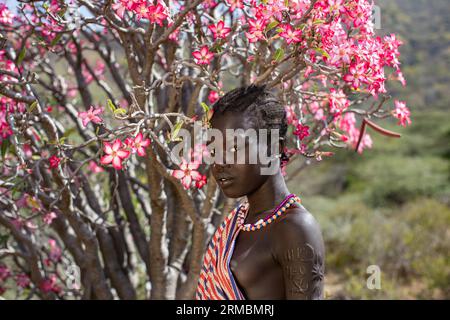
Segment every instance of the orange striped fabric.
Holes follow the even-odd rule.
[[[244,296],[238,287],[231,271],[229,264],[233,252],[235,240],[240,230],[238,222],[238,214],[240,206],[244,206],[244,213],[248,207],[248,202],[239,205],[231,211],[214,234],[208,245],[204,258],[199,280],[197,286],[195,300],[245,300]]]

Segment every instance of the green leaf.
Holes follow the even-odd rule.
[[[109,108],[110,108],[113,113],[114,113],[117,108],[116,107],[112,101],[111,99],[107,99],[107,104]]]
[[[10,142],[9,139],[5,139],[2,141],[1,150],[1,155],[4,162],[5,156],[7,153],[10,146]]]
[[[28,109],[28,113],[32,113],[32,112],[36,107],[38,102],[36,101],[38,100],[36,100],[32,102]]]
[[[67,10],[67,7],[66,7],[62,9],[58,12],[58,15],[62,18],[63,18]]]
[[[177,137],[179,132],[182,127],[184,122],[182,121],[180,121],[176,123],[173,129],[173,130],[170,135],[170,140],[173,141],[177,141],[175,140]]]
[[[201,105],[205,113],[207,113],[210,109],[208,105],[206,103],[202,102],[201,101]]]
[[[278,62],[279,61],[284,57],[284,49],[280,48],[278,48],[275,53],[274,56],[274,60]]]
[[[17,60],[16,64],[19,65],[20,65],[24,58],[26,54],[26,48],[24,45],[20,52],[17,58]]]
[[[65,142],[70,135],[76,132],[76,128],[74,127],[67,129],[64,133],[62,137],[59,139],[59,143],[62,144]]]
[[[330,58],[329,54],[321,48],[314,48],[312,49],[319,53],[328,58]]]
[[[276,21],[273,21],[266,26],[266,32],[267,32],[274,28],[279,24],[278,21],[274,20]]]
[[[61,38],[63,34],[61,33],[59,34],[51,41],[50,46],[53,46],[57,44]]]
[[[9,234],[2,234],[4,235],[0,235],[0,246],[2,247],[6,247],[7,242],[10,236]]]
[[[114,110],[114,113],[115,115],[120,114],[125,115],[127,114],[127,110],[123,108],[116,108],[118,109]]]

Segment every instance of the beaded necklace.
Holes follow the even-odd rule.
[[[272,212],[263,219],[258,220],[255,224],[243,224],[245,219],[247,205],[243,205],[239,208],[238,217],[238,224],[239,228],[243,231],[253,231],[258,230],[266,226],[278,218],[283,213],[294,203],[296,202],[300,204],[302,200],[294,194],[289,194]]]

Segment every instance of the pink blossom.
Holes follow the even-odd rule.
[[[196,181],[201,180],[202,176],[197,170],[200,164],[196,161],[188,163],[185,159],[182,159],[182,163],[179,165],[180,169],[174,170],[173,170],[172,174],[175,178],[180,179],[182,184],[186,190],[190,188],[191,183],[193,180]]]
[[[292,124],[298,120],[294,110],[295,106],[291,105],[285,107],[286,113],[287,122],[288,124]]]
[[[112,145],[110,143],[106,142],[104,143],[104,147],[103,151],[107,154],[103,156],[100,161],[102,165],[106,165],[110,163],[112,163],[113,167],[118,170],[123,168],[122,165],[122,161],[130,156],[130,151],[124,150],[126,149],[121,149],[122,145],[122,141],[120,139],[116,139]]]
[[[4,281],[11,276],[11,273],[8,267],[4,265],[0,265],[0,281]]]
[[[366,74],[367,67],[365,63],[355,63],[357,62],[350,64],[349,72],[343,77],[344,81],[349,82],[352,84],[353,89],[358,89],[361,85],[362,83],[366,81],[365,72]]]
[[[57,155],[53,155],[48,159],[50,164],[50,168],[56,168],[58,167],[61,160],[61,159],[56,156]]]
[[[219,94],[215,91],[210,91],[209,96],[208,94],[208,99],[211,104],[215,103],[219,98]]]
[[[58,293],[62,290],[61,289],[57,284],[57,277],[55,274],[51,274],[50,277],[44,279],[40,285],[40,289],[45,293],[54,292],[54,293]]]
[[[202,5],[204,9],[214,8],[218,5],[217,4],[216,0],[204,0],[202,4]]]
[[[5,4],[1,3],[0,4],[0,24],[3,24],[8,26],[12,25],[14,16],[13,15]]]
[[[242,0],[226,0],[227,3],[230,7],[230,12],[232,12],[237,9],[242,9],[244,8],[244,4],[243,4]]]
[[[57,218],[57,217],[56,213],[52,211],[53,212],[50,212],[44,215],[43,220],[45,224],[50,225],[55,218]]]
[[[1,122],[0,125],[0,135],[2,139],[4,139],[10,136],[13,132],[10,127],[8,123],[6,122]]]
[[[249,31],[244,33],[249,42],[252,43],[265,39],[264,32],[265,27],[266,29],[267,21],[264,19],[259,19],[255,20],[253,19],[249,19],[248,21],[249,27]]]
[[[292,42],[296,43],[301,42],[302,38],[301,39],[302,33],[302,31],[300,29],[294,30],[291,25],[287,24],[279,26],[281,27],[283,31],[279,34],[281,37],[285,39],[288,45],[292,43]]]
[[[150,144],[150,139],[143,139],[143,135],[140,131],[137,136],[134,139],[130,138],[126,138],[125,140],[125,144],[130,147],[133,154],[136,153],[140,156],[144,156],[146,155],[145,148],[149,146]]]
[[[92,160],[90,161],[88,166],[91,171],[95,173],[103,172],[104,170],[101,166],[97,165],[98,164],[94,161]]]
[[[54,239],[49,239],[48,241],[50,248],[49,257],[51,261],[55,262],[55,263],[60,261],[62,253],[62,251]]]
[[[192,54],[196,60],[196,63],[200,65],[206,65],[210,63],[214,56],[215,55],[211,52],[209,50],[208,46],[205,45],[198,51],[193,52]]]
[[[102,113],[103,111],[103,107],[97,108],[92,107],[94,106],[90,106],[90,109],[86,112],[80,112],[78,113],[78,117],[82,119],[83,126],[86,127],[88,123],[92,121],[93,122],[97,124],[102,122],[102,120],[98,115]]]
[[[224,22],[225,21],[221,20],[216,24],[218,25],[211,24],[213,25],[208,26],[209,30],[213,33],[214,40],[219,39],[225,39],[231,31],[231,28],[225,27],[224,26]]]
[[[204,175],[202,175],[200,179],[195,182],[195,184],[196,188],[201,189],[205,184],[206,186],[207,181],[207,177]]]
[[[296,128],[293,133],[294,135],[298,136],[300,140],[302,140],[310,135],[309,130],[309,126],[303,124],[299,122],[296,126]]]
[[[25,288],[29,287],[30,283],[30,279],[29,276],[24,273],[20,273],[15,276],[15,280],[18,287]]]
[[[105,72],[105,65],[101,60],[97,60],[96,63],[94,70],[94,74],[95,74],[97,78],[102,79]]]
[[[395,100],[394,102],[395,106],[395,110],[393,112],[394,116],[400,120],[397,124],[405,127],[407,127],[405,126],[411,124],[410,116],[410,112],[408,108],[406,107],[406,103],[402,101],[399,101]]]
[[[330,88],[329,100],[330,110],[331,114],[332,112],[336,116],[340,114],[348,107],[350,102],[348,100],[342,89],[337,90],[334,88]]]
[[[155,6],[153,5],[148,7],[148,14],[147,16],[150,21],[150,22],[159,24],[161,27],[163,24],[164,20],[168,18],[168,16],[164,7],[159,3]]]

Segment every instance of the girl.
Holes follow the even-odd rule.
[[[283,299],[323,299],[324,261],[324,246],[320,229],[315,219],[301,204],[300,198],[289,192],[283,177],[279,163],[275,174],[267,175],[261,174],[261,170],[268,166],[260,161],[252,164],[248,161],[251,154],[257,154],[263,142],[253,143],[245,143],[245,163],[227,162],[225,158],[226,153],[231,153],[235,161],[239,146],[235,145],[227,150],[226,138],[223,142],[223,154],[224,160],[213,163],[212,168],[213,175],[225,196],[232,198],[246,198],[225,219],[213,236],[207,247],[196,292],[196,299],[202,300]],[[219,130],[226,137],[228,129],[269,129],[278,129],[281,161],[287,162],[288,158],[283,151],[287,127],[285,108],[264,86],[251,85],[231,91],[218,100],[213,107],[214,113],[210,121],[212,128]]]

